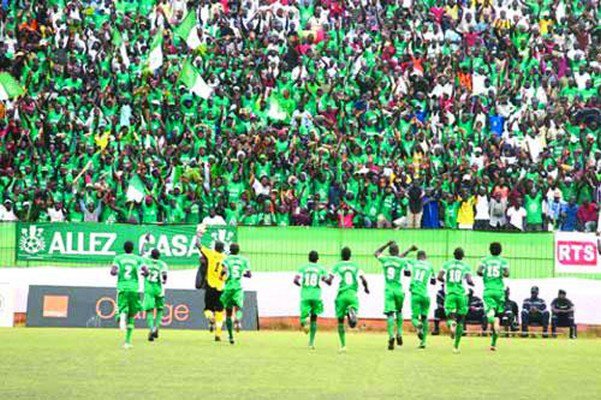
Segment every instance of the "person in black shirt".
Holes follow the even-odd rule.
[[[570,339],[576,339],[576,326],[574,320],[574,305],[566,296],[566,292],[563,290],[559,290],[557,298],[552,301],[551,306],[552,315],[551,324],[552,336],[556,338],[556,331],[557,327],[569,327]]]
[[[538,297],[539,289],[536,285],[531,288],[531,297],[524,300],[521,314],[522,324],[522,336],[525,337],[528,335],[528,328],[532,323],[539,324],[543,329],[543,337],[548,337],[548,328],[550,315],[544,300]]]
[[[466,316],[464,324],[464,332],[466,332],[466,324],[477,324],[482,326],[482,332],[486,331],[487,327],[487,319],[484,312],[484,305],[480,297],[475,296],[473,289],[469,289],[468,296],[468,313]]]
[[[513,332],[518,331],[519,327],[519,309],[517,303],[509,298],[510,292],[509,286],[505,290],[505,302],[504,311],[502,317],[502,324],[508,332],[510,330]]]
[[[421,227],[421,223],[423,212],[423,202],[424,192],[420,185],[420,181],[415,180],[409,188],[407,193],[408,197],[408,212],[409,228],[418,229]]]
[[[440,333],[439,327],[440,321],[446,320],[446,316],[444,308],[445,294],[445,286],[443,282],[440,289],[437,293],[436,298],[437,309],[435,309],[434,316],[434,329],[431,334],[434,335],[439,335]]]

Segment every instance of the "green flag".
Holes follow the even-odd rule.
[[[182,22],[174,31],[174,33],[181,37],[184,41],[185,40],[189,48],[196,49],[202,44],[198,36],[197,27],[197,21],[196,17],[195,12],[189,12],[186,16]]]
[[[184,84],[190,91],[199,96],[207,100],[211,96],[213,92],[213,88],[211,87],[205,82],[200,73],[192,64],[190,60],[186,60],[180,73],[178,80]]]
[[[144,198],[146,189],[144,184],[138,175],[134,175],[130,180],[126,194],[127,201],[133,201],[140,204]]]
[[[163,38],[162,32],[158,32],[154,37],[151,43],[149,56],[147,60],[146,65],[151,71],[154,71],[160,67],[163,63],[163,54],[162,50]]]
[[[0,100],[6,100],[17,97],[23,94],[24,92],[23,88],[20,85],[10,74],[5,72],[0,72]]]

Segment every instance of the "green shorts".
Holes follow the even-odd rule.
[[[359,303],[357,293],[354,291],[348,290],[337,295],[335,302],[335,306],[336,318],[340,319],[344,318],[347,314],[349,309],[353,308],[357,313],[359,308]]]
[[[401,288],[395,289],[386,289],[384,299],[384,313],[387,314],[393,312],[401,312],[403,307],[404,298],[404,294]]]
[[[160,295],[156,295],[151,293],[145,293],[143,299],[143,311],[150,311],[155,309],[160,310],[164,310],[165,300],[164,296]]]
[[[419,294],[412,294],[411,299],[411,303],[412,317],[417,318],[423,316],[428,316],[430,307],[430,297]]]
[[[487,291],[485,290],[483,294],[483,299],[485,311],[486,316],[491,311],[495,311],[495,315],[500,314],[504,311],[505,305],[505,295],[504,291]]]
[[[220,300],[223,305],[223,307],[227,309],[236,307],[237,309],[243,309],[244,295],[243,289],[234,289],[232,290],[224,290],[220,297]]]
[[[467,314],[468,309],[468,305],[467,296],[463,294],[462,295],[458,294],[447,294],[445,298],[445,304],[444,302],[445,311],[446,315],[455,314],[463,316]]]
[[[131,317],[133,316],[142,310],[139,293],[135,291],[120,291],[117,295],[117,300],[119,315],[124,313]]]
[[[305,320],[312,315],[319,315],[323,313],[323,303],[321,299],[301,299],[300,304],[300,318],[301,322]]]

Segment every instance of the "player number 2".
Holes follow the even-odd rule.
[[[132,275],[132,266],[128,265],[126,265],[125,268],[124,276],[125,280],[127,280],[131,279]]]

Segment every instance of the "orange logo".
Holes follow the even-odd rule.
[[[66,318],[68,315],[68,310],[69,296],[65,295],[44,295],[43,302],[43,317],[48,318]]]

